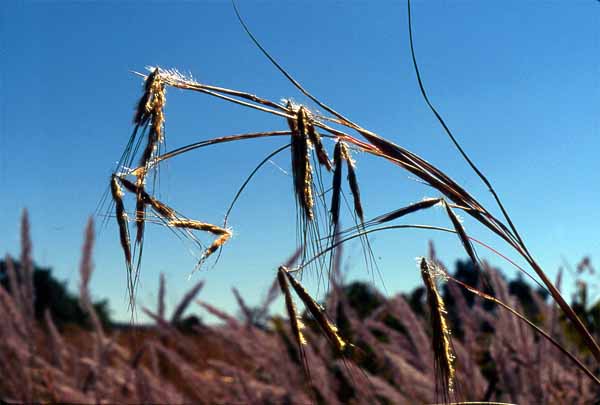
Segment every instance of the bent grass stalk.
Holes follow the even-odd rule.
[[[145,90],[139,101],[134,120],[135,127],[115,173],[111,178],[110,187],[115,206],[115,213],[129,277],[134,269],[122,187],[136,197],[135,209],[137,262],[135,267],[139,270],[144,239],[144,224],[148,219],[145,211],[148,204],[166,227],[184,230],[184,236],[197,241],[190,231],[208,232],[216,237],[202,255],[196,268],[227,242],[233,233],[227,228],[227,219],[233,205],[254,174],[268,159],[263,160],[243,184],[232,202],[223,225],[219,226],[185,218],[153,196],[155,190],[148,191],[145,186],[146,175],[166,160],[207,146],[242,140],[284,136],[290,136],[293,188],[299,211],[301,264],[294,269],[280,268],[277,275],[280,287],[286,299],[286,305],[292,324],[292,331],[299,346],[304,342],[287,283],[291,285],[331,342],[341,351],[348,345],[324,316],[324,311],[292,275],[348,240],[357,237],[365,237],[371,232],[384,229],[418,228],[456,233],[468,255],[477,267],[479,262],[472,241],[483,244],[468,235],[454,210],[461,210],[504,241],[528,263],[572,324],[596,360],[600,363],[600,347],[530,253],[489,181],[468,157],[426,95],[414,53],[409,3],[409,27],[411,51],[420,89],[425,100],[459,151],[477,175],[488,187],[501,211],[503,219],[498,218],[465,189],[444,172],[421,157],[361,126],[312,95],[269,54],[247,27],[234,2],[234,8],[241,24],[257,47],[291,83],[326,113],[313,113],[308,106],[287,102],[280,104],[247,92],[199,83],[174,71],[155,67],[145,78]],[[247,133],[214,138],[198,142],[161,154],[157,145],[164,139],[164,111],[166,86],[201,93],[286,119],[290,130]],[[424,200],[365,221],[355,167],[348,150],[348,145],[375,157],[380,158],[410,173],[439,192],[442,196]],[[454,229],[441,228],[424,225],[401,225],[372,228],[434,206],[442,204]],[[358,219],[356,227],[339,232],[342,166],[345,159],[348,172],[348,184],[353,196],[355,214]],[[322,166],[332,175],[331,201],[328,208],[317,187],[315,172]],[[453,371],[445,340],[447,336],[441,318],[442,332],[437,335],[446,359],[445,387],[451,388]],[[443,303],[436,299],[435,284],[423,269],[422,273],[430,298],[430,306],[443,314]],[[145,133],[148,141],[137,168],[130,169],[130,164],[137,153]],[[322,142],[321,137],[333,138],[336,142],[333,154],[333,165]],[[133,303],[135,283],[130,280],[128,285]],[[321,239],[332,241],[326,249],[321,248]],[[588,370],[587,375],[600,385],[598,379]],[[586,366],[571,355],[580,368]],[[357,133],[363,140],[351,135],[347,131]],[[325,216],[328,226],[320,224]],[[343,239],[338,237],[359,231]],[[321,233],[327,233],[326,238],[320,238]],[[468,286],[461,286],[474,293]]]

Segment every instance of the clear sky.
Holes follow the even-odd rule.
[[[191,72],[198,81],[252,92],[274,100],[290,97],[301,103],[305,100],[268,62],[247,38],[227,1],[193,2],[15,2],[0,2],[0,252],[18,253],[18,221],[24,206],[30,211],[35,258],[40,265],[53,266],[57,276],[75,286],[84,224],[95,208],[130,134],[133,108],[141,92],[141,79],[130,71],[142,71],[149,65]],[[415,44],[423,78],[431,99],[472,157],[493,182],[534,255],[552,277],[564,258],[573,263],[589,253],[594,261],[600,250],[599,188],[600,4],[596,1],[497,1],[416,1],[413,5]],[[239,2],[240,10],[254,33],[281,63],[318,97],[364,126],[412,150],[439,166],[492,208],[490,195],[457,154],[420,96],[409,54],[406,2]],[[159,272],[166,272],[170,305],[197,279],[207,279],[203,299],[231,311],[236,311],[230,288],[236,285],[251,304],[257,303],[273,279],[277,265],[293,251],[295,244],[293,203],[288,154],[283,154],[262,170],[229,218],[235,234],[217,265],[186,279],[195,262],[187,247],[166,230],[153,225],[148,228],[139,296],[140,305],[154,307]],[[161,197],[187,216],[219,224],[231,199],[248,172],[283,140],[260,140],[219,146],[174,159],[162,173]],[[166,131],[168,149],[211,137],[243,132],[286,129],[285,121],[205,96],[172,89],[167,90]],[[433,238],[447,264],[464,255],[456,238],[416,230],[377,235],[372,241],[388,293],[411,289],[420,281],[414,258],[426,253],[427,241]],[[356,155],[366,214],[370,217],[437,194],[398,169],[364,155]],[[111,224],[97,236],[92,292],[98,298],[109,298],[117,318],[126,318],[125,272],[115,224]],[[361,265],[358,245],[349,245],[346,251],[351,277],[370,279]],[[469,233],[516,257],[487,232],[467,219],[465,224]],[[408,221],[449,225],[441,209]],[[510,271],[499,259],[480,249],[480,255]]]

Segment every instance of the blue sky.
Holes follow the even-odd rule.
[[[39,264],[54,267],[57,276],[77,286],[77,267],[85,222],[96,206],[130,134],[133,108],[141,90],[141,80],[130,71],[142,71],[147,65],[176,68],[202,82],[250,91],[273,100],[290,97],[299,102],[306,102],[254,47],[237,21],[229,2],[3,2],[0,6],[0,229],[0,251],[18,254],[18,219],[24,206],[30,211],[35,258]],[[574,263],[584,255],[598,256],[600,216],[598,209],[600,65],[600,3],[593,1],[559,2],[416,1],[412,6],[416,53],[430,97],[471,156],[493,182],[531,250],[552,277],[564,258]],[[271,53],[314,94],[363,126],[402,145],[440,167],[492,208],[490,196],[454,150],[419,94],[408,47],[406,4],[402,2],[242,2],[238,5],[249,26]],[[193,276],[208,280],[202,299],[235,312],[231,286],[237,286],[252,304],[257,302],[273,279],[275,268],[294,250],[295,238],[291,179],[282,170],[289,170],[289,157],[284,153],[262,170],[229,219],[235,235],[217,265]],[[214,147],[172,160],[162,173],[161,198],[188,216],[220,224],[230,199],[251,169],[282,140],[260,140]],[[167,90],[166,129],[168,149],[212,137],[243,132],[286,129],[284,121],[201,95]],[[455,237],[416,231],[381,234],[372,240],[388,293],[407,290],[420,282],[413,258],[425,254],[428,240],[434,239],[441,257],[449,263],[464,255]],[[140,305],[154,307],[159,272],[166,273],[170,305],[194,283],[186,278],[196,262],[187,247],[166,230],[154,226],[148,229],[139,297]],[[367,156],[356,156],[367,218],[437,194],[397,169]],[[97,236],[93,293],[97,298],[109,298],[117,317],[126,318],[125,274],[116,228],[112,223]],[[353,278],[371,279],[361,264],[358,245],[347,246],[347,265]],[[467,232],[516,257],[491,235],[467,219]],[[442,210],[415,216],[410,222],[448,225]],[[499,259],[480,249],[480,255],[510,271]]]

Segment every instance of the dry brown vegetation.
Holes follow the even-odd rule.
[[[196,269],[228,241],[232,234],[226,219],[237,199],[258,169],[271,157],[289,147],[293,188],[297,209],[296,215],[299,256],[290,266],[281,266],[276,277],[284,293],[294,341],[306,375],[310,375],[310,362],[307,353],[310,346],[294,303],[293,291],[339,356],[350,356],[355,346],[339,335],[337,327],[301,284],[303,271],[331,273],[336,252],[346,241],[360,237],[368,268],[375,266],[369,240],[370,233],[391,229],[415,228],[454,233],[475,267],[482,273],[483,286],[472,285],[455,279],[434,262],[422,259],[421,269],[427,292],[431,335],[437,393],[443,401],[464,397],[454,387],[456,354],[451,342],[444,301],[438,291],[438,283],[446,281],[499,306],[562,353],[566,361],[584,374],[590,383],[600,386],[595,370],[600,359],[600,346],[575,311],[566,301],[529,250],[491,183],[464,150],[428,97],[418,67],[413,46],[410,7],[408,3],[408,23],[412,58],[419,87],[425,101],[460,155],[492,194],[495,207],[487,207],[446,173],[423,158],[360,125],[311,94],[276,61],[251,33],[234,4],[235,12],[248,35],[263,54],[314,106],[296,104],[288,99],[278,103],[248,92],[214,86],[196,81],[177,72],[156,67],[144,76],[146,83],[135,114],[133,132],[111,182],[112,193],[121,242],[128,271],[130,302],[133,308],[143,249],[145,222],[157,222],[173,229],[197,244],[202,253]],[[290,142],[270,154],[249,176],[232,202],[222,226],[192,220],[155,198],[154,182],[146,182],[150,175],[156,176],[159,168],[165,161],[198,149],[222,143],[277,136],[287,138]],[[530,269],[515,266],[539,285],[556,303],[586,350],[586,355],[576,354],[504,299],[484,292],[481,287],[492,283],[492,275],[478,257],[475,244],[481,245],[500,255],[497,251],[468,235],[457,212],[468,216],[504,242]],[[290,131],[269,131],[224,136],[194,143],[168,152],[161,150],[164,133],[166,91],[168,87],[209,95],[284,119]],[[389,170],[404,170],[438,192],[440,197],[424,200],[365,220],[358,178],[351,151],[371,155],[390,164]],[[390,225],[418,211],[432,209],[438,205],[443,207],[448,219],[449,228],[410,224]],[[352,195],[350,216],[356,226],[340,230],[340,200],[346,187]],[[131,239],[121,186],[135,198],[135,240]],[[200,242],[193,231],[211,232],[215,239],[206,247]],[[332,162],[322,140],[330,138],[335,144]],[[342,181],[344,167],[347,174],[347,186]],[[326,187],[329,177],[332,187]]]
[[[241,321],[204,302],[196,302],[224,322],[220,325],[185,324],[181,318],[203,286],[199,282],[181,301],[169,321],[165,314],[165,287],[162,279],[157,310],[143,309],[155,325],[110,332],[101,323],[89,298],[88,284],[91,276],[92,222],[87,228],[81,267],[80,304],[87,312],[92,332],[60,333],[48,314],[45,327],[36,323],[32,308],[34,296],[27,224],[23,226],[22,277],[9,270],[12,295],[0,289],[3,321],[0,359],[16,371],[1,382],[0,391],[6,400],[35,401],[166,403],[426,403],[472,401],[507,401],[513,403],[596,403],[600,397],[598,332],[576,307],[569,305],[530,252],[491,183],[466,153],[427,96],[413,48],[409,3],[409,33],[416,76],[423,98],[464,160],[492,194],[494,206],[488,207],[446,173],[424,158],[366,128],[314,96],[286,71],[257,41],[235,8],[242,26],[262,53],[312,104],[303,106],[288,100],[278,103],[249,92],[203,84],[172,70],[155,67],[144,77],[144,87],[134,115],[134,129],[107,190],[112,197],[109,213],[115,217],[126,266],[131,312],[135,312],[135,293],[140,274],[147,223],[161,224],[196,245],[200,253],[195,270],[217,255],[233,234],[228,223],[229,212],[256,172],[273,156],[289,149],[296,213],[298,254],[273,272],[274,286],[259,311],[268,322],[260,323],[235,289],[242,316]],[[418,263],[424,283],[423,295],[410,302],[403,296],[386,298],[371,290],[378,304],[366,311],[351,301],[339,275],[339,251],[345,242],[360,238],[367,268],[376,272],[369,236],[382,230],[416,228],[455,234],[478,276],[468,281],[456,278],[431,254]],[[188,217],[157,197],[156,177],[163,162],[211,145],[277,136],[287,142],[266,157],[246,179],[227,211],[223,224],[212,224]],[[170,151],[164,151],[167,88],[174,88],[218,98],[273,116],[288,128],[210,138]],[[386,161],[390,170],[404,170],[434,190],[439,195],[366,219],[353,154],[358,152]],[[534,294],[535,314],[508,293],[506,282],[477,255],[476,245],[501,253],[468,235],[458,212],[501,239],[528,267],[516,267],[537,283],[551,303]],[[328,275],[330,291],[322,306],[302,285],[302,274],[308,271]],[[448,219],[448,228],[397,222],[414,213],[440,206]],[[279,290],[284,295],[287,318],[265,316]],[[342,230],[341,202],[347,189],[352,196],[347,218],[355,225]],[[202,231],[212,239],[204,245],[196,234]],[[334,142],[331,160],[323,139]]]
[[[168,318],[165,306],[166,286],[162,277],[156,310],[143,309],[153,320],[152,324],[107,326],[97,322],[94,307],[89,305],[88,283],[92,275],[93,226],[91,220],[85,233],[80,271],[80,302],[90,315],[87,329],[66,325],[57,328],[48,310],[43,321],[36,320],[31,311],[36,292],[30,288],[33,268],[27,222],[24,216],[20,275],[9,269],[11,292],[0,287],[0,361],[6,371],[0,381],[0,399],[10,402],[131,403],[361,404],[366,403],[394,404],[435,403],[445,400],[438,392],[434,358],[437,352],[431,350],[432,325],[428,319],[427,292],[419,289],[410,294],[387,298],[367,286],[344,284],[337,266],[331,277],[331,291],[324,303],[328,318],[340,327],[338,333],[353,344],[343,357],[309,311],[297,313],[307,345],[300,344],[292,323],[278,315],[267,316],[269,306],[277,296],[278,288],[272,288],[263,304],[253,311],[238,294],[241,315],[232,316],[198,299],[203,283],[199,282],[182,298]],[[453,333],[452,352],[456,354],[454,392],[456,398],[525,404],[593,404],[599,396],[598,386],[564,358],[564,354],[509,312],[449,282],[435,300],[446,299],[445,317]],[[585,349],[568,334],[568,326],[555,306],[548,304],[541,294],[533,292],[527,301],[509,293],[509,286],[499,273],[484,263],[491,291],[503,302],[522,312],[527,309],[537,323],[565,346],[586,358]],[[220,324],[184,321],[183,314],[198,305],[219,318]],[[471,268],[469,275],[483,288],[475,270]],[[281,269],[280,283],[291,281]],[[436,263],[435,255],[431,253],[429,263]]]

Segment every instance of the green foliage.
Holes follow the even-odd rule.
[[[58,281],[52,274],[52,269],[34,266],[33,278],[35,295],[34,300],[34,307],[36,319],[42,320],[47,309],[49,310],[55,323],[60,326],[67,324],[73,324],[88,327],[88,315],[81,306],[77,297],[68,291],[65,282]],[[109,306],[107,299],[93,303],[94,308],[97,313],[100,320],[105,326],[109,326],[111,322]],[[0,285],[12,294],[7,274],[7,266],[5,261],[0,260]],[[22,283],[21,274],[22,276],[21,266],[19,262],[13,262],[18,283]]]

